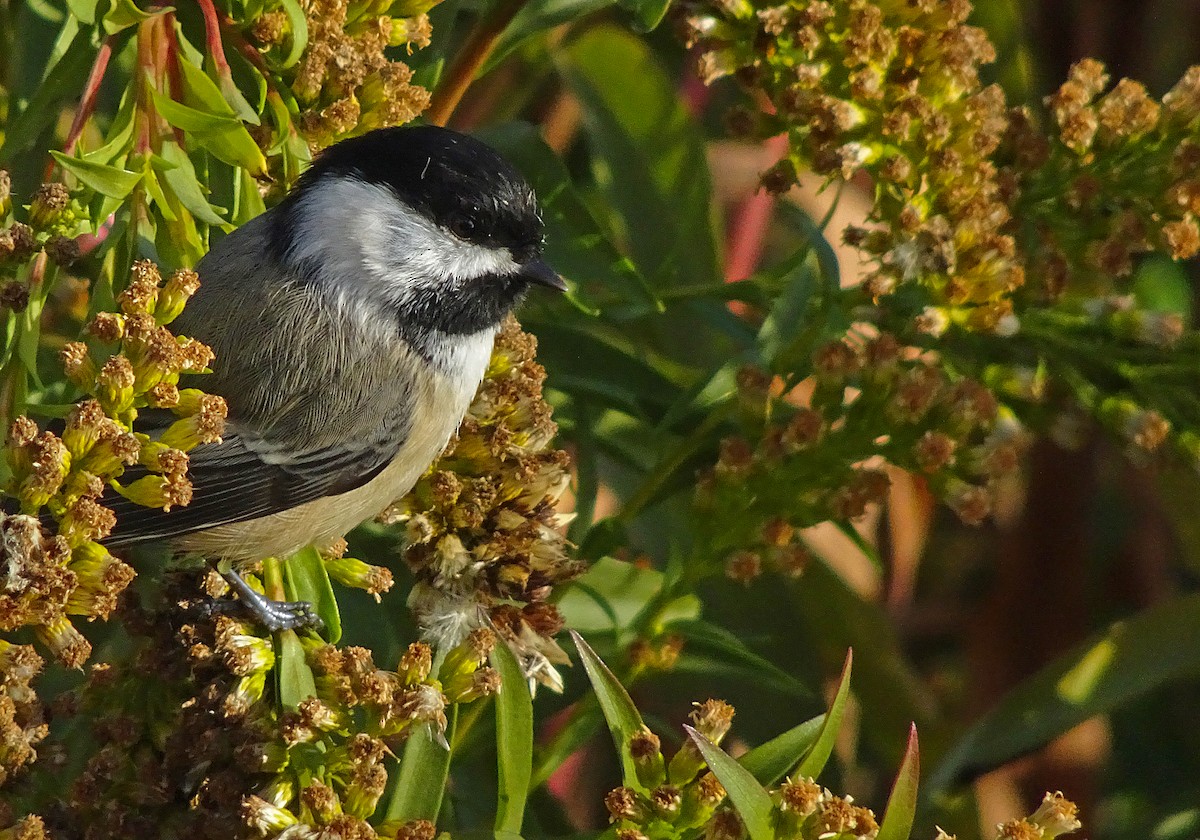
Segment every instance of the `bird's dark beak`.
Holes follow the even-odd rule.
[[[521,265],[519,275],[530,282],[563,292],[567,291],[567,286],[561,276],[556,272],[541,258],[535,258]]]

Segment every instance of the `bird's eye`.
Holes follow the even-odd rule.
[[[476,227],[476,223],[474,219],[468,216],[464,216],[453,219],[449,224],[449,229],[458,237],[462,239],[468,239],[475,233]]]

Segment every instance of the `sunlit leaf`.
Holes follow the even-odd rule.
[[[528,685],[518,661],[508,645],[501,641],[492,652],[491,662],[501,675],[501,687],[495,702],[497,735],[496,740],[498,775],[498,795],[495,825],[496,831],[519,834],[521,830],[532,769],[533,743],[533,707]]]
[[[434,732],[431,724],[415,724],[416,728],[405,742],[393,791],[386,810],[386,819],[401,822],[416,820],[436,821],[440,811],[448,777],[452,754],[446,743],[452,741],[457,719],[457,705],[448,708],[448,726],[445,734]]]
[[[571,635],[576,645],[580,658],[599,703],[611,733],[622,764],[622,773],[625,785],[638,786],[637,772],[629,752],[629,745],[633,736],[641,732],[645,725],[629,694],[616,677],[577,632],[572,630]]]
[[[694,728],[685,725],[688,736],[699,750],[710,770],[726,790],[729,802],[733,805],[746,828],[751,840],[774,840],[771,818],[773,807],[770,796],[750,772]]]
[[[738,759],[738,763],[745,769],[761,784],[767,786],[773,785],[786,775],[814,745],[822,730],[827,715],[819,715],[750,750]]]
[[[946,791],[949,787],[1034,750],[1086,720],[1124,705],[1134,698],[1148,694],[1169,681],[1200,674],[1200,646],[1178,643],[1182,639],[1200,638],[1200,595],[1193,594],[1148,609],[1133,617],[1118,623],[1061,657],[1009,692],[996,707],[969,729],[931,775],[927,787],[929,797]]]
[[[853,659],[853,650],[848,650],[836,691],[827,713],[823,719],[819,733],[811,747],[795,768],[795,775],[814,778],[820,775],[832,753],[844,716],[848,699]]]
[[[304,699],[317,696],[314,674],[306,661],[305,652],[294,630],[283,630],[276,635],[276,670],[280,700],[283,706],[289,709],[295,709]]]
[[[916,812],[919,780],[919,754],[916,724],[911,726],[908,742],[901,765],[896,775],[876,840],[909,840]]]
[[[341,619],[336,599],[325,563],[316,549],[310,546],[291,556],[282,566],[288,599],[308,602],[325,624],[322,634],[331,644],[336,644],[341,638]]]
[[[90,189],[113,198],[123,198],[132,192],[142,178],[142,173],[129,171],[116,167],[66,155],[52,149],[51,154],[60,165],[75,176]]]

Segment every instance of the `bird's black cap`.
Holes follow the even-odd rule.
[[[325,150],[301,178],[293,197],[300,201],[305,189],[322,177],[339,174],[390,187],[405,202],[460,238],[490,247],[507,247],[519,263],[533,262],[541,253],[543,226],[535,193],[518,171],[490,146],[465,134],[435,126],[407,126],[376,130],[338,143]]]

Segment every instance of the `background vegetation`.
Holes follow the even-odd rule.
[[[1200,451],[1200,338],[1193,328],[1192,258],[1200,248],[1200,71],[1190,70],[1197,18],[1190,3],[1035,5],[997,0],[760,3],[579,0],[199,0],[170,5],[122,0],[0,2],[0,299],[4,322],[0,401],[8,436],[0,621],[0,837],[433,837],[436,832],[639,837],[934,837],[937,824],[961,837],[1052,837],[1077,827],[1072,804],[1042,792],[1063,789],[1094,838],[1192,838],[1200,829],[1200,749],[1192,723],[1198,685],[1195,498]],[[144,505],[187,503],[186,451],[220,434],[223,405],[202,392],[206,348],[169,332],[208,244],[280,199],[314,153],[343,137],[420,118],[480,133],[529,175],[546,208],[548,258],[572,284],[565,300],[531,299],[520,319],[539,344],[510,325],[460,438],[410,495],[349,538],[349,549],[263,563],[263,588],[316,602],[329,632],[277,635],[194,608],[219,589],[200,563],[113,557],[101,546],[112,519],[95,500],[109,483]],[[138,439],[138,410],[175,410],[170,441]],[[122,484],[121,471],[136,460],[151,474]]]

